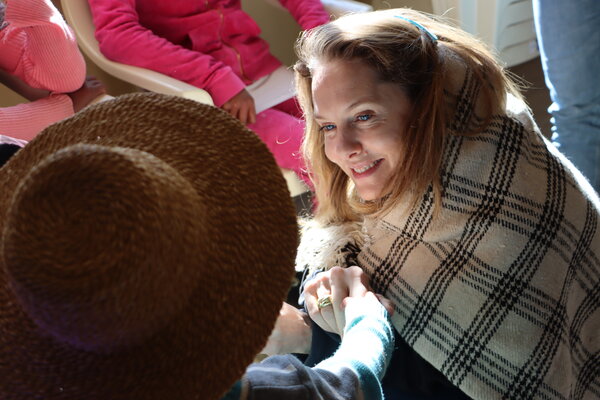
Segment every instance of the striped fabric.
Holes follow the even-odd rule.
[[[543,138],[523,104],[514,98],[509,99],[506,112],[498,113],[484,132],[476,136],[459,136],[468,124],[476,123],[477,96],[479,89],[464,66],[456,62],[448,89],[448,99],[455,116],[451,125],[442,167],[443,203],[441,212],[434,217],[432,192],[425,193],[419,206],[410,213],[402,204],[383,217],[344,227],[308,227],[303,236],[297,263],[311,267],[358,263],[370,276],[373,288],[392,300],[396,307],[391,321],[406,342],[468,395],[476,399],[600,399],[600,232],[599,228],[600,200],[589,184],[564,156]]]
[[[39,132],[52,123],[73,115],[73,104],[69,96],[62,94],[75,91],[83,85],[86,71],[85,61],[78,49],[74,34],[63,19],[51,0],[11,0],[5,10],[4,20],[0,25],[0,68],[9,74],[18,78],[29,86],[50,91],[52,95],[36,101],[0,109],[0,133],[28,141],[34,138]]]

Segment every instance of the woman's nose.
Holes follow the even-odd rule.
[[[360,154],[362,150],[362,144],[357,134],[351,129],[345,128],[347,129],[338,129],[338,139],[337,143],[336,148],[340,156],[347,158],[351,158],[356,155]]]

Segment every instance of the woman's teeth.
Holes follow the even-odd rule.
[[[365,172],[373,167],[381,161],[382,160],[376,160],[374,161],[368,165],[365,166],[361,168],[352,168],[354,172],[361,174]]]

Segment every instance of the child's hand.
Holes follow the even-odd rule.
[[[307,314],[284,302],[273,330],[265,346],[260,354],[272,355],[294,353],[306,354],[310,351],[312,335],[311,334],[310,320]]]
[[[256,112],[254,102],[254,100],[247,90],[244,89],[228,101],[222,105],[222,108],[234,117],[238,119],[245,124],[251,124],[256,122]]]
[[[71,99],[73,104],[73,108],[75,113],[79,111],[91,103],[95,99],[102,94],[106,93],[106,90],[103,84],[99,80],[94,77],[86,77],[86,80],[81,88],[73,92],[67,94]]]
[[[372,293],[367,276],[362,269],[356,266],[346,268],[334,267],[327,271],[319,274],[305,285],[304,293],[306,308],[312,320],[324,330],[342,336],[346,325],[345,306],[349,303],[363,303],[363,309],[368,309],[368,304],[379,300],[390,316],[393,311],[392,302],[382,296]]]

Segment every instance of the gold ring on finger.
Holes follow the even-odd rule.
[[[326,295],[328,296],[321,297],[317,299],[317,305],[319,309],[322,309],[331,305],[332,305],[332,296],[330,295]]]

